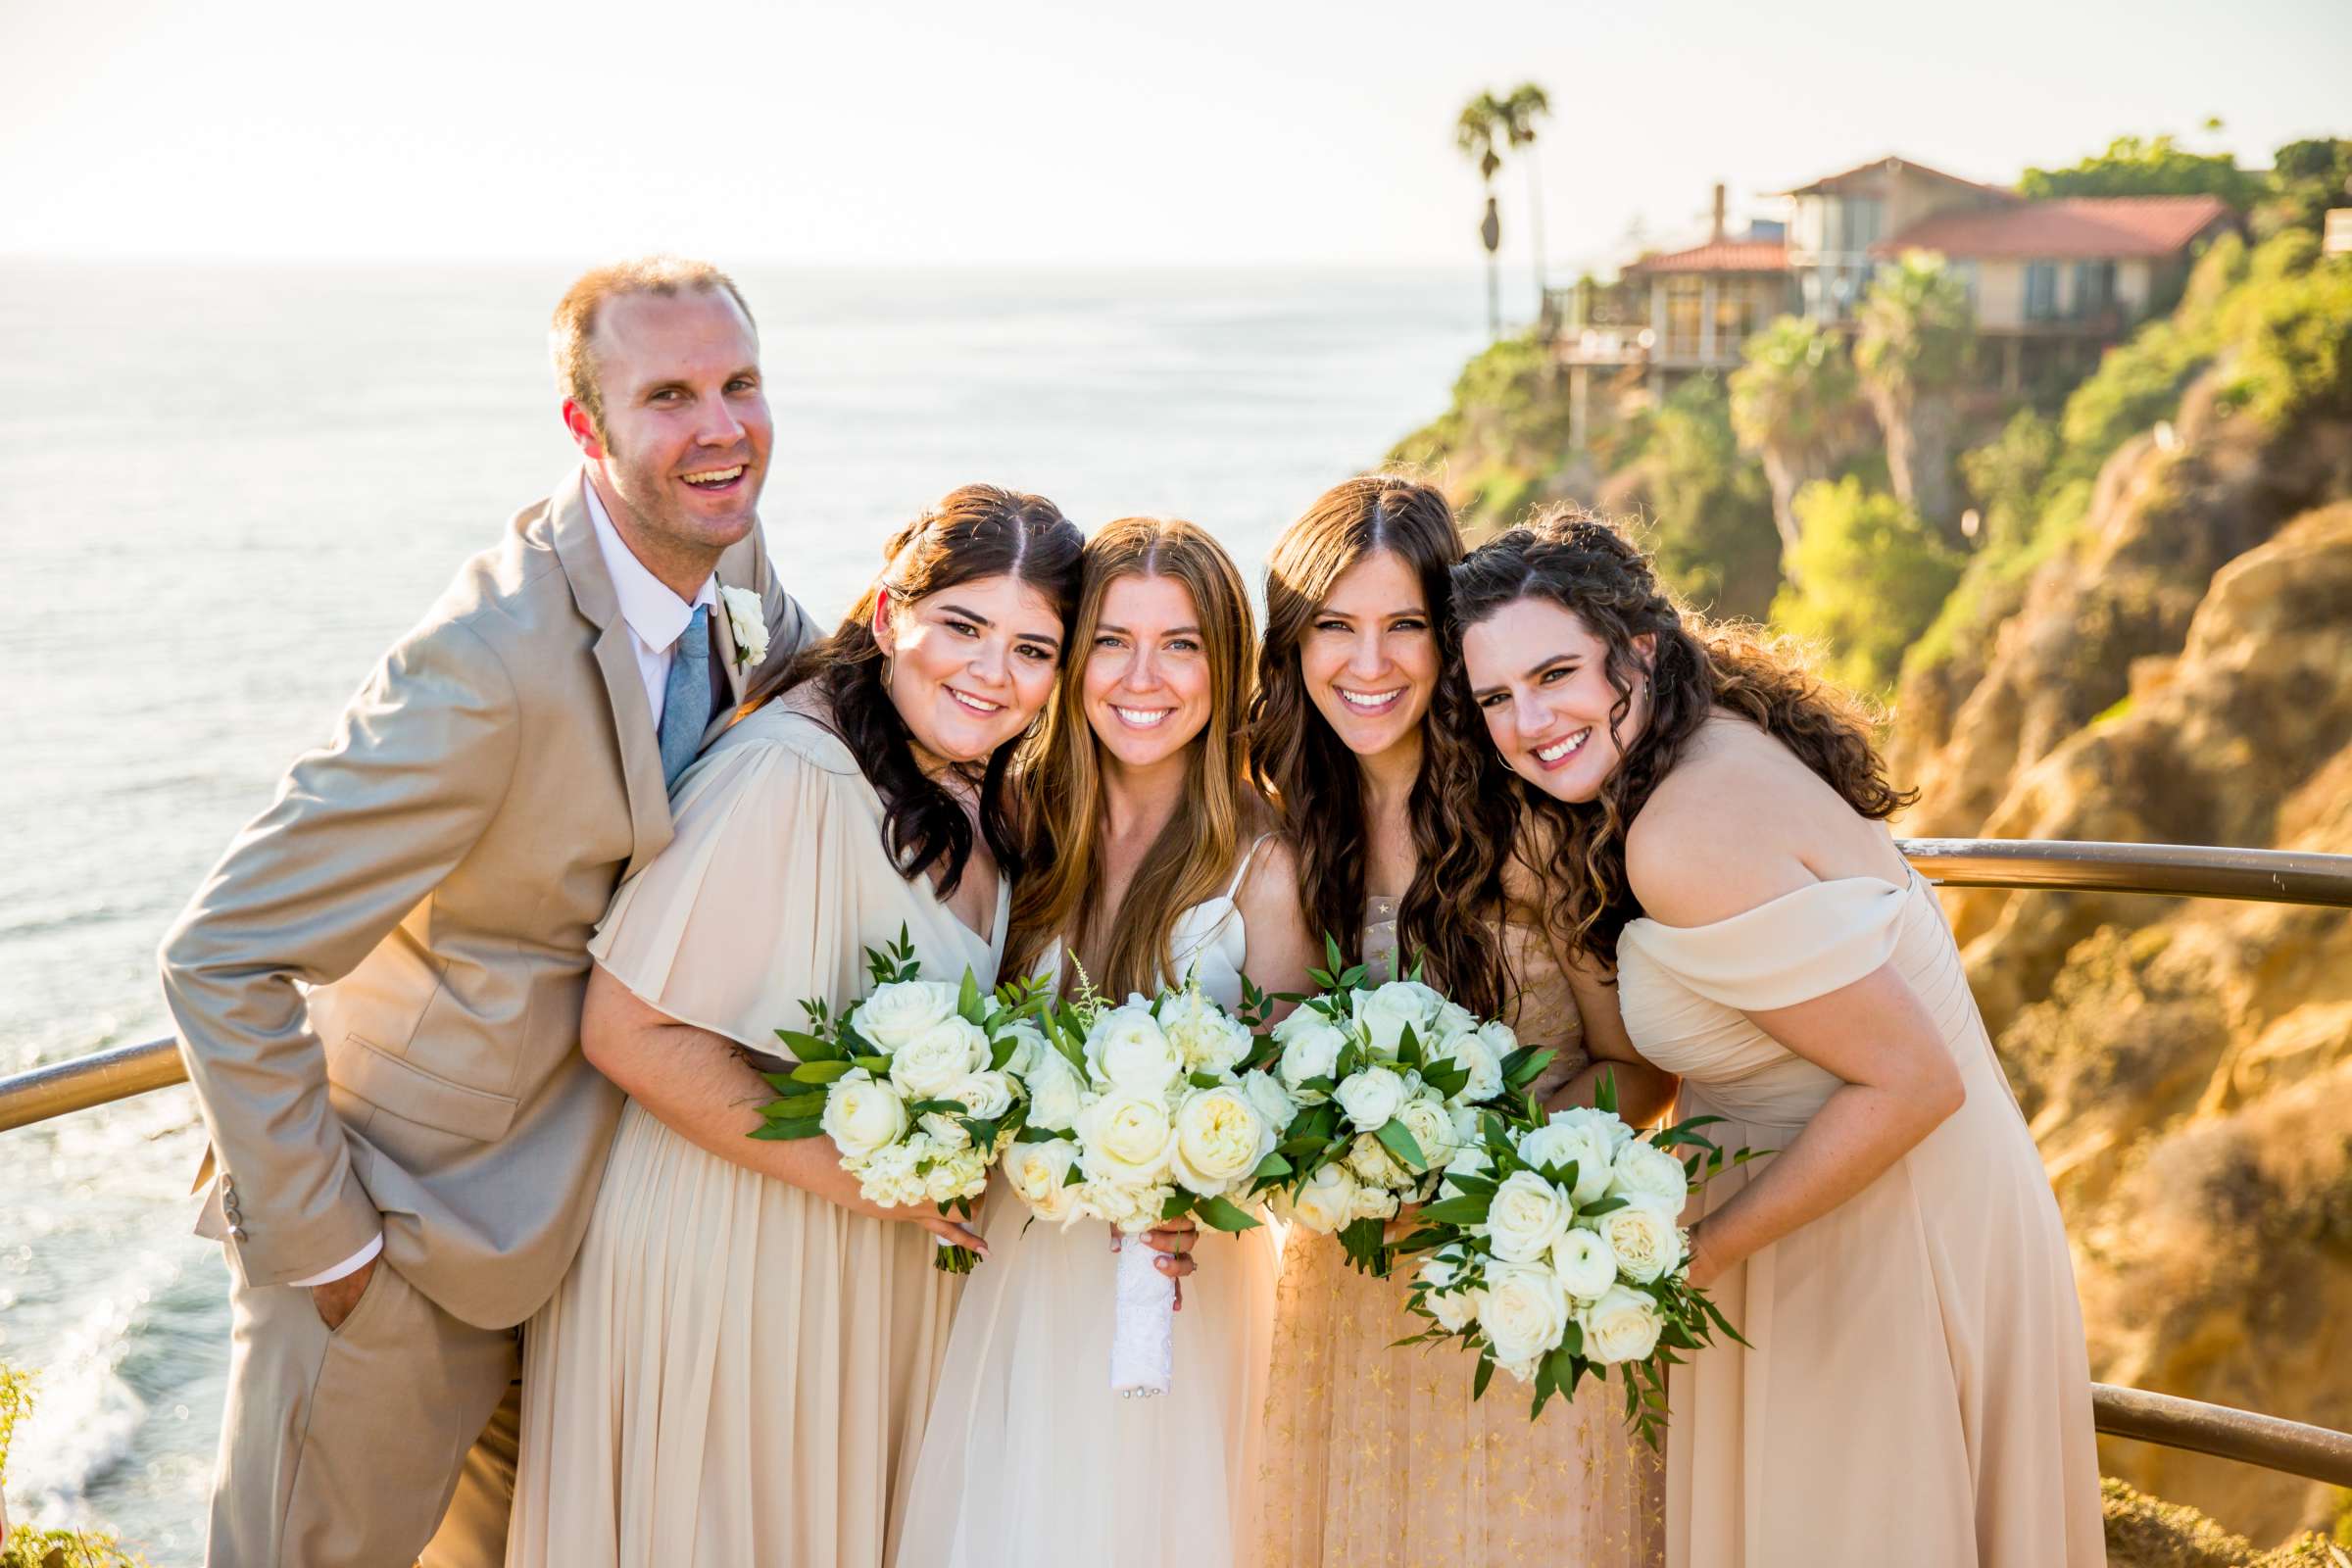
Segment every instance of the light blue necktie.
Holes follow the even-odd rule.
[[[671,786],[696,757],[712,712],[713,700],[710,670],[709,607],[698,605],[676,644],[666,683],[659,739],[665,788]]]

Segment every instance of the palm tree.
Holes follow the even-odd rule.
[[[1745,341],[1742,367],[1730,375],[1731,418],[1741,449],[1760,454],[1772,494],[1775,524],[1781,536],[1784,572],[1788,574],[1800,537],[1792,502],[1805,482],[1828,476],[1838,460],[1850,449],[1858,429],[1859,399],[1856,378],[1839,335],[1833,329],[1794,316],[1784,316]]]
[[[1540,176],[1535,152],[1538,120],[1548,118],[1551,112],[1546,92],[1535,82],[1522,82],[1499,104],[1502,124],[1509,147],[1526,150],[1530,206],[1531,232],[1538,313],[1544,309],[1545,277]]]
[[[1477,163],[1486,192],[1486,209],[1481,228],[1482,241],[1487,249],[1491,338],[1500,337],[1498,279],[1496,256],[1499,240],[1499,220],[1492,183],[1502,163],[1497,147],[1498,138],[1507,138],[1507,106],[1484,90],[1460,111],[1456,126],[1457,149]]]
[[[1957,410],[1953,394],[1963,378],[1975,330],[1965,289],[1940,256],[1915,250],[1880,271],[1857,311],[1860,330],[1853,356],[1863,390],[1886,436],[1890,478],[1896,495],[1931,524],[1950,531],[1956,517],[1951,478]]]

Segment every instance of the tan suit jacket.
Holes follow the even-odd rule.
[[[673,832],[650,705],[578,482],[515,516],[503,543],[469,562],[421,623],[396,644],[342,715],[332,740],[292,765],[272,805],[242,831],[162,945],[163,986],[212,1142],[206,1170],[218,1172],[198,1231],[221,1239],[246,1286],[282,1285],[336,1266],[382,1227],[386,1260],[453,1317],[492,1330],[519,1322],[546,1300],[578,1247],[622,1098],[577,1049],[588,942],[618,882],[661,852]],[[719,561],[720,584],[760,591],[770,627],[771,663],[811,637],[807,615],[779,587],[757,531]],[[736,696],[756,674],[724,663]]]

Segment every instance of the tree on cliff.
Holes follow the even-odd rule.
[[[1809,480],[1827,477],[1855,441],[1861,418],[1856,376],[1838,332],[1797,317],[1783,317],[1745,340],[1743,366],[1729,376],[1731,421],[1742,448],[1760,455],[1772,494],[1774,520],[1781,536],[1784,572],[1791,573],[1801,533],[1793,499]]]
[[[1486,210],[1481,231],[1488,259],[1490,336],[1500,337],[1497,257],[1500,225],[1492,182],[1502,164],[1497,140],[1505,135],[1505,103],[1484,90],[1461,110],[1456,122],[1456,148],[1478,166],[1486,193]]]
[[[2089,156],[2067,168],[2049,170],[2028,167],[2018,180],[2019,193],[2032,200],[2065,197],[2145,196],[2209,194],[2219,196],[2241,214],[2266,193],[2267,182],[2262,172],[2238,170],[2230,153],[2198,154],[2180,147],[2170,134],[2148,138],[2127,135],[2115,138],[2103,153]]]
[[[1956,516],[1952,486],[1953,447],[1959,413],[1956,400],[1975,335],[1965,290],[1939,256],[1914,250],[1881,270],[1859,308],[1860,330],[1853,355],[1863,390],[1885,434],[1890,477],[1896,496],[1932,525],[1952,531]]]

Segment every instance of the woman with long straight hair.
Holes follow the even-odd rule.
[[[1068,674],[1017,773],[1025,866],[1011,908],[1010,967],[1074,987],[1080,974],[1109,999],[1189,982],[1229,1009],[1241,1002],[1243,973],[1296,985],[1306,964],[1287,883],[1264,867],[1262,807],[1244,779],[1239,733],[1255,647],[1243,578],[1215,540],[1190,522],[1131,516],[1105,525],[1087,545]],[[1103,1224],[1036,1225],[1009,1192],[995,1192],[985,1207],[991,1262],[971,1280],[958,1311],[914,1485],[915,1506],[896,1560],[909,1568],[1218,1568],[1246,1560],[1278,1254],[1269,1227],[1198,1239],[1198,1275],[1180,1284],[1171,1391],[1156,1399],[1117,1399],[1108,1386],[1116,1239]],[[1193,1245],[1189,1234],[1153,1237],[1161,1248]]]
[[[903,1509],[957,1286],[932,1264],[936,1240],[986,1244],[928,1207],[881,1208],[864,1199],[828,1140],[761,1142],[758,1105],[775,1098],[753,1065],[814,998],[840,1016],[868,989],[863,952],[908,938],[927,979],[995,984],[1020,855],[1006,812],[1005,774],[1014,747],[1055,690],[1083,538],[1045,499],[974,484],[955,491],[890,539],[883,570],[835,633],[752,691],[737,719],[676,782],[670,844],[617,893],[594,939],[581,1040],[587,1057],[629,1094],[585,1239],[568,1276],[526,1332],[520,1462],[509,1560],[564,1568],[731,1568],[744,1563],[878,1568]]]
[[[1546,1104],[1590,1103],[1608,1070],[1628,1119],[1650,1120],[1671,1101],[1671,1081],[1631,1056],[1600,970],[1567,961],[1548,933],[1521,846],[1516,792],[1497,783],[1458,721],[1443,722],[1432,707],[1460,704],[1442,660],[1448,573],[1463,552],[1450,508],[1434,488],[1396,475],[1367,475],[1330,490],[1279,538],[1268,563],[1266,633],[1250,727],[1253,776],[1277,803],[1287,868],[1318,952],[1325,934],[1383,977],[1419,959],[1429,982],[1474,1012],[1506,1020],[1523,1041],[1557,1054],[1534,1090]],[[1393,1344],[1412,1332],[1409,1263],[1385,1280],[1352,1272],[1335,1239],[1294,1231],[1287,1241],[1277,1313],[1260,1555],[1267,1568],[1364,1561],[1553,1562],[1635,1568],[1658,1555],[1659,1466],[1625,1430],[1617,1392],[1595,1386],[1530,1424],[1526,1403],[1501,1388],[1475,1401],[1468,1367]]]
[[[1641,1054],[1683,1079],[1686,1112],[1719,1115],[1725,1142],[1778,1152],[1715,1180],[1693,1198],[1691,1272],[1748,1343],[1722,1338],[1671,1371],[1666,1545],[1673,1568],[1901,1560],[1936,1568],[2074,1568],[2105,1561],[2084,1339],[2062,1223],[2038,1154],[1988,1040],[1939,904],[1891,840],[1886,822],[1901,806],[1856,707],[1754,634],[1688,617],[1659,587],[1649,561],[1607,524],[1566,512],[1484,545],[1452,574],[1462,665],[1488,736],[1503,760],[1553,810],[1558,852],[1545,887],[1574,947],[1620,969],[1624,1022]]]

